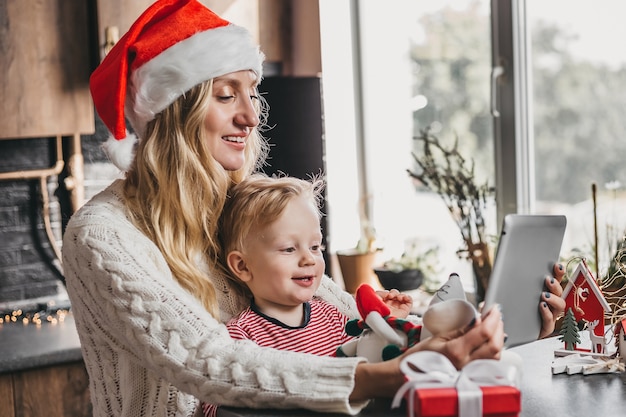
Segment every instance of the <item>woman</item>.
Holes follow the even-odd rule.
[[[263,112],[256,88],[262,76],[262,55],[245,30],[225,21],[194,0],[158,0],[144,12],[95,70],[90,83],[96,109],[116,140],[111,140],[107,150],[115,163],[127,172],[125,179],[116,181],[72,216],[64,234],[63,251],[65,276],[90,382],[94,416],[192,416],[198,409],[199,400],[255,408],[297,408],[355,414],[376,396],[391,397],[403,382],[398,359],[376,364],[367,363],[361,358],[327,358],[263,348],[249,341],[231,340],[223,323],[246,307],[250,301],[217,270],[217,222],[230,186],[242,180],[263,162],[267,148],[259,133]],[[458,367],[476,358],[499,358],[504,337],[500,314],[495,311],[466,331],[424,341],[413,350],[430,349],[445,353]],[[358,315],[352,298],[325,276],[317,295],[352,317]],[[137,144],[125,130],[125,115],[136,134]],[[558,312],[554,296],[548,304]]]

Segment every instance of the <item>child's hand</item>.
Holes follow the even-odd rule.
[[[406,318],[410,313],[413,304],[412,297],[406,294],[402,293],[395,289],[387,291],[385,290],[381,291],[377,291],[377,293],[381,298],[384,303],[391,309],[391,315],[400,318]]]

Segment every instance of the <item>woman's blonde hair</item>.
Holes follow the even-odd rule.
[[[221,265],[226,276],[242,289],[244,294],[250,295],[246,285],[234,276],[229,270],[226,264],[227,254],[234,250],[242,251],[251,232],[265,227],[276,221],[284,211],[288,203],[298,197],[309,198],[317,211],[318,217],[322,217],[321,206],[323,197],[322,192],[325,183],[320,175],[314,176],[307,180],[282,175],[271,177],[260,173],[249,176],[231,188],[220,219],[218,234],[222,253],[220,257]]]
[[[207,146],[204,125],[212,93],[212,79],[194,87],[179,98],[148,123],[145,136],[138,144],[136,156],[128,173],[124,191],[134,223],[158,246],[179,284],[198,298],[210,313],[219,318],[215,289],[206,271],[200,266],[206,262],[209,266],[209,274],[218,273],[218,260],[220,249],[217,237],[218,223],[230,186],[239,182],[262,165],[267,155],[268,144],[260,134],[266,122],[267,106],[261,97],[258,109],[261,122],[251,133],[246,144],[244,166],[236,171],[226,171],[212,156]]]

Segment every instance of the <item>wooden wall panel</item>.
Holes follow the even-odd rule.
[[[12,378],[11,374],[0,375],[0,416],[5,417],[15,417],[14,406],[14,396]]]
[[[93,109],[88,87],[90,67],[87,2],[60,0],[5,0],[0,3],[0,138],[42,137],[78,133],[94,133]]]
[[[15,395],[15,417],[92,417],[92,409],[90,401],[88,382],[88,376],[83,363],[79,362],[72,364],[43,368],[14,374],[13,380]]]

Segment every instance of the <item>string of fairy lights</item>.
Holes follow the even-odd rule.
[[[64,321],[66,316],[70,312],[67,310],[59,310],[53,313],[49,313],[44,311],[32,313],[27,313],[20,310],[16,310],[6,314],[2,317],[0,317],[0,326],[6,323],[21,323],[24,325],[31,325],[29,324],[40,325],[47,323],[56,324]]]

